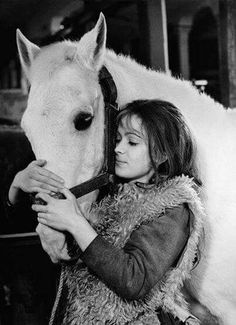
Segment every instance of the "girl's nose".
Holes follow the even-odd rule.
[[[124,151],[124,147],[122,143],[122,141],[119,141],[116,145],[115,149],[115,153],[123,153]]]

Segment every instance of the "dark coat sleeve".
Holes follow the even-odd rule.
[[[1,205],[0,226],[0,234],[7,233],[18,233],[31,232],[35,231],[35,227],[37,226],[37,214],[31,210],[31,203],[29,199],[29,195],[22,192],[22,200],[13,206],[9,206],[7,202],[8,200],[8,194],[10,186],[17,172],[25,168],[31,161],[35,159],[34,155],[29,149],[25,150],[25,154],[24,159],[19,159],[15,162],[11,166],[6,174],[4,179],[3,186],[0,193]]]
[[[146,224],[141,225],[137,230],[133,231],[130,238],[123,249],[118,249],[98,235],[82,254],[81,257],[88,267],[110,287],[122,297],[131,300],[143,298],[156,283],[161,280],[168,269],[175,266],[186,244],[189,234],[189,226],[190,212],[187,205],[181,205],[171,209],[167,209],[165,214],[153,221]]]

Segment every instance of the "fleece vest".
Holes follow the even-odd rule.
[[[187,304],[181,291],[184,281],[190,278],[203,228],[204,211],[193,179],[185,176],[179,176],[165,182],[158,186],[138,186],[134,184],[125,184],[121,185],[116,195],[107,197],[99,204],[93,207],[89,217],[89,221],[97,232],[115,246],[121,249],[124,247],[132,232],[144,223],[152,221],[165,213],[165,209],[175,207],[186,202],[192,212],[191,231],[185,248],[176,267],[170,269],[161,281],[153,287],[144,299],[129,301],[122,298],[112,290],[100,279],[94,274],[90,272],[86,266],[79,261],[72,265],[67,265],[65,269],[65,279],[64,284],[67,288],[68,293],[66,310],[63,321],[63,325],[128,324],[137,325],[145,324],[150,325],[159,324],[157,309],[161,308],[180,320],[189,324],[196,324],[197,320],[189,313]]]

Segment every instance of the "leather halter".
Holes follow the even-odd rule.
[[[110,183],[114,182],[115,159],[115,155],[114,148],[115,150],[116,128],[116,119],[119,109],[117,102],[117,89],[114,81],[111,75],[104,65],[99,72],[99,81],[104,99],[105,109],[105,135],[104,139],[105,145],[104,160],[103,167],[101,173],[97,176],[91,179],[71,188],[70,190],[75,196],[77,198],[102,187]]]
[[[70,191],[78,198],[93,191],[101,188],[106,185],[110,183],[114,183],[115,163],[115,155],[114,148],[115,150],[116,128],[116,119],[119,109],[117,102],[117,89],[114,81],[111,75],[104,65],[99,72],[99,81],[104,99],[105,109],[105,131],[104,140],[105,144],[104,157],[104,161],[102,169],[100,174],[93,178],[80,184],[70,188]],[[34,194],[30,194],[30,199],[32,203],[46,205],[46,202],[40,198],[36,198]],[[58,192],[50,196],[59,199],[64,199],[65,197],[63,193]]]

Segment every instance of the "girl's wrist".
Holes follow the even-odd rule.
[[[96,232],[85,218],[81,217],[78,218],[80,218],[80,222],[77,222],[76,225],[69,227],[71,228],[69,231],[73,237],[74,237],[78,244],[81,250],[84,251],[89,245],[97,236],[98,235]]]
[[[11,201],[9,198],[9,194],[6,199],[6,203],[8,207],[12,207],[16,204],[12,202]]]
[[[81,226],[80,226],[82,221],[84,221],[80,219],[83,219],[77,214],[72,215],[74,216],[70,215],[70,221],[67,225],[67,227],[66,231],[68,231],[73,237],[75,233],[77,233]]]
[[[82,217],[78,215],[77,215],[73,218],[74,222],[70,223],[70,224],[67,229],[69,233],[70,232],[73,237],[74,237],[82,232],[83,229],[86,229],[86,220]]]
[[[20,190],[18,178],[17,174],[13,180],[13,181],[10,187],[8,194],[8,204],[14,205],[19,199],[19,195],[21,188]]]
[[[14,188],[16,190],[20,190],[20,173],[22,172],[18,172],[15,176],[12,183],[12,188]]]

